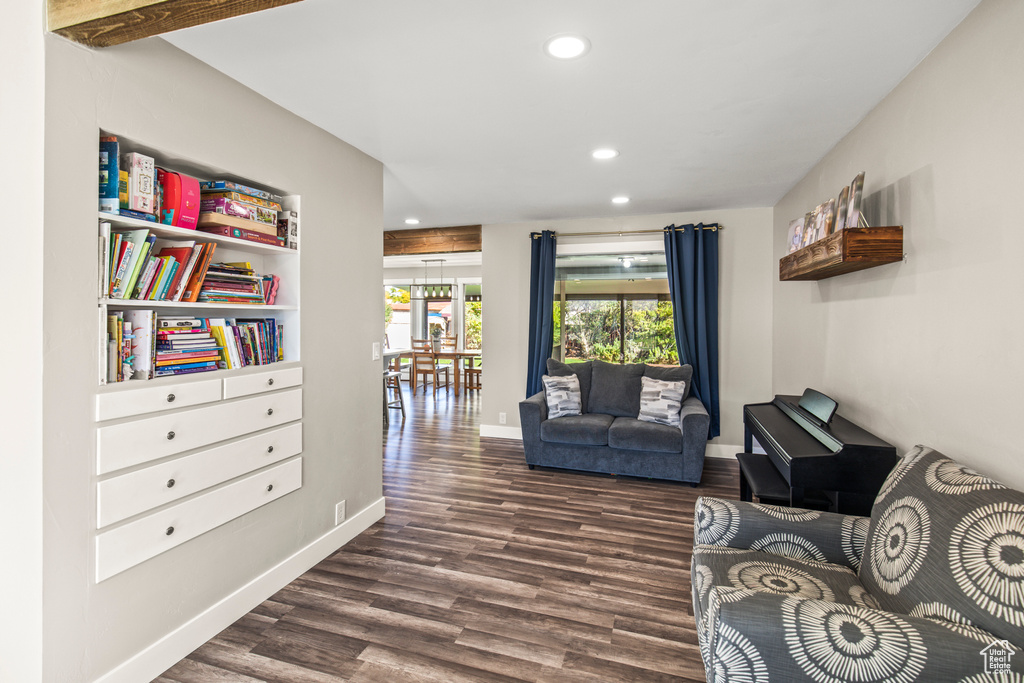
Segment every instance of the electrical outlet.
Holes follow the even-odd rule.
[[[342,500],[336,504],[335,513],[335,525],[339,525],[345,521],[346,513],[346,501]]]
[[[502,425],[506,424],[507,420],[507,414],[504,412],[499,412],[498,416],[499,420],[499,424],[503,424]]]

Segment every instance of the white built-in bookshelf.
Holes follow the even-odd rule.
[[[111,231],[130,229],[145,229],[160,239],[218,243],[212,261],[217,262],[249,262],[257,273],[275,275],[281,278],[274,305],[242,305],[106,298],[103,282],[106,273],[98,272],[98,323],[99,385],[111,387],[140,386],[146,383],[169,381],[175,382],[188,381],[190,376],[166,377],[149,380],[130,380],[108,384],[107,316],[110,311],[141,309],[152,309],[160,316],[190,316],[208,318],[275,318],[283,327],[282,343],[284,363],[300,361],[300,250],[263,244],[119,215],[98,212],[100,255],[99,264],[103,263],[102,252],[109,243]],[[298,212],[301,225],[300,196],[264,182],[257,178],[247,178],[199,162],[191,161],[127,138],[115,132],[100,131],[99,136],[116,135],[122,151],[135,151],[152,156],[159,167],[196,177],[200,180],[228,180],[270,191],[285,210]],[[218,375],[252,371],[253,365],[239,370],[221,370],[193,375],[197,379]],[[258,367],[273,368],[276,364]]]
[[[99,379],[95,408],[95,582],[105,581],[260,507],[268,505],[302,487],[303,371],[300,362],[300,251],[100,212],[98,218],[97,316]],[[274,318],[282,327],[283,361],[149,379],[129,379],[108,384],[107,317],[113,311],[135,312],[151,308],[157,316],[238,319]],[[248,262],[257,273],[275,275],[280,279],[274,306],[108,298],[111,231],[145,229],[159,239],[217,243],[212,262]],[[101,136],[116,135],[123,150],[151,155],[160,167],[204,180],[227,180],[272,192],[284,210],[300,213],[300,197],[255,178],[244,178],[217,168],[181,159],[113,133],[100,132]]]

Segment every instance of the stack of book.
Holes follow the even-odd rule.
[[[231,305],[262,305],[268,303],[268,292],[265,293],[264,276],[256,273],[248,262],[240,263],[210,263],[198,296],[198,302],[233,304]]]
[[[101,296],[112,299],[135,299],[159,301],[177,301],[194,302],[198,300],[201,285],[217,245],[215,242],[199,243],[193,240],[171,240],[159,239],[147,229],[111,231],[108,246],[103,255],[105,262],[102,267],[107,277],[101,285]]]
[[[218,369],[223,348],[212,333],[206,319],[187,317],[159,317],[157,326],[154,376],[166,376],[204,372]]]
[[[199,230],[207,232],[275,246],[284,246],[286,240],[278,237],[278,214],[283,208],[269,192],[246,186],[232,181],[218,180],[200,182],[202,197],[200,204]]]

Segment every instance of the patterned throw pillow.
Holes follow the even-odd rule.
[[[641,405],[638,417],[641,421],[658,423],[678,427],[680,423],[680,416],[681,406],[686,389],[686,383],[661,380],[643,376],[640,400]]]
[[[581,414],[581,394],[578,376],[574,374],[567,376],[556,376],[544,375],[542,378],[545,389],[549,419]]]

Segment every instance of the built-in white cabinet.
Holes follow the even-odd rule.
[[[106,394],[97,395],[96,464],[96,581],[103,580],[302,487],[302,367],[289,367],[212,380],[195,381],[195,392],[188,383],[171,386],[161,397],[145,384],[112,402]],[[187,397],[185,406],[176,406],[178,392]],[[133,406],[133,414],[124,418],[125,406]]]
[[[299,251],[100,212],[98,216],[100,245],[98,270],[101,283],[97,321],[99,383],[95,403],[95,581],[103,581],[291,493],[302,487],[303,399],[303,370],[300,363]],[[262,365],[107,384],[107,312],[152,308],[158,315],[212,318],[275,318],[282,327],[281,342],[283,361]],[[104,254],[111,230],[145,228],[159,238],[217,243],[214,261],[248,263],[257,272],[277,275],[280,280],[275,305],[214,304],[104,298],[102,287]],[[278,193],[284,210],[299,211],[299,197],[257,182],[234,177],[119,137],[126,149],[154,156],[159,164],[203,180],[226,178]]]

